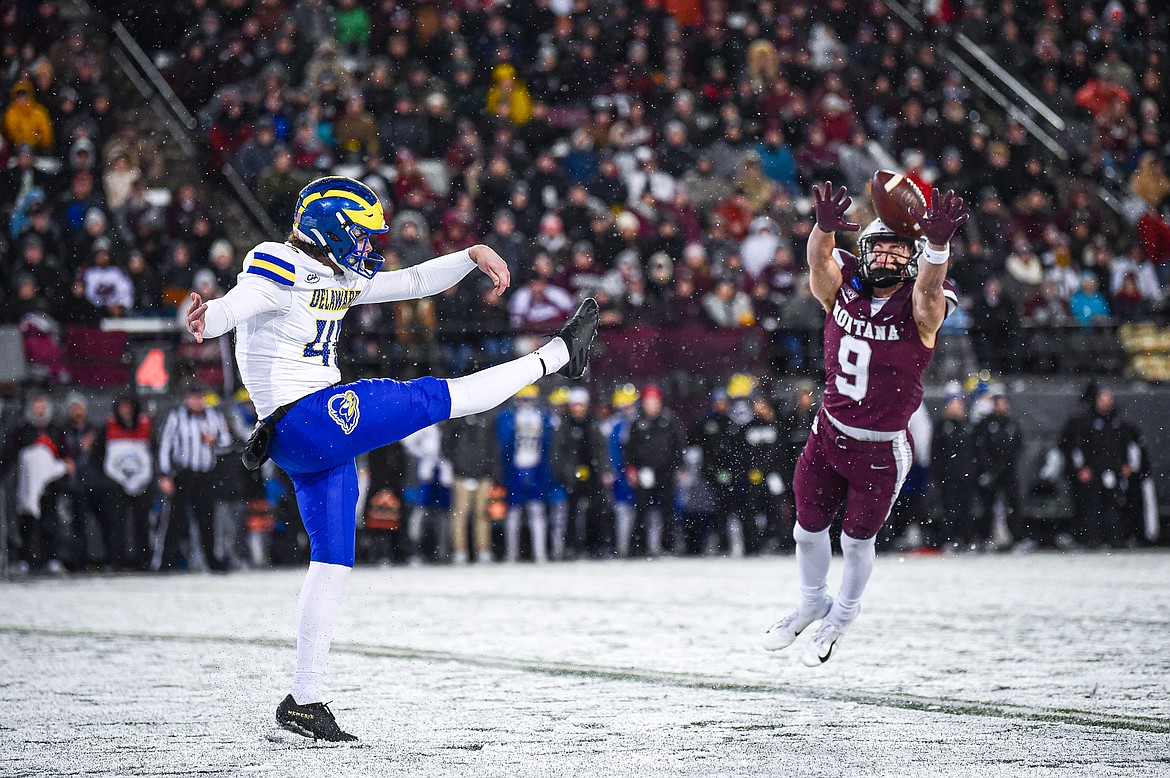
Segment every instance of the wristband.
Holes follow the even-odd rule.
[[[945,264],[949,259],[950,255],[950,249],[949,245],[941,251],[933,249],[928,243],[923,250],[923,256],[930,264],[939,265]]]

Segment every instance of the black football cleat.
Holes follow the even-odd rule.
[[[290,693],[279,705],[276,712],[276,720],[281,727],[303,737],[334,742],[358,741],[357,737],[341,730],[327,704],[320,702],[303,705],[297,704]]]
[[[595,298],[586,298],[581,304],[573,317],[555,333],[553,337],[560,337],[567,345],[569,356],[569,362],[556,372],[573,380],[579,379],[583,376],[589,359],[589,350],[596,334],[599,323],[600,310]]]

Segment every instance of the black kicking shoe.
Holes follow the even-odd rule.
[[[285,729],[307,738],[338,742],[357,741],[357,737],[341,730],[326,703],[317,702],[304,705],[297,704],[290,693],[277,708],[276,719],[279,725]]]
[[[567,345],[569,356],[569,362],[556,372],[573,380],[580,379],[583,375],[589,360],[589,350],[598,329],[600,312],[598,303],[592,298],[585,298],[572,318],[555,333],[553,337],[560,337]]]

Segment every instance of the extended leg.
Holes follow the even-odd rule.
[[[559,338],[555,338],[532,353],[506,363],[465,376],[446,380],[451,396],[451,418],[457,418],[483,412],[496,407],[511,397],[522,388],[559,369],[568,362],[569,354],[564,341]]]

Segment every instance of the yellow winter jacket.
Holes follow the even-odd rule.
[[[4,112],[3,121],[3,130],[6,137],[13,145],[29,144],[36,150],[45,151],[51,149],[54,143],[54,135],[50,116],[45,106],[37,102],[32,82],[26,78],[19,81],[12,87],[12,100]]]
[[[515,125],[524,125],[532,119],[533,103],[525,83],[518,78],[515,67],[507,64],[496,65],[493,71],[493,83],[488,92],[486,102],[487,112],[494,117],[499,115],[498,108],[502,100],[507,99],[510,110],[510,120]],[[508,82],[510,82],[511,89],[509,95]]]

